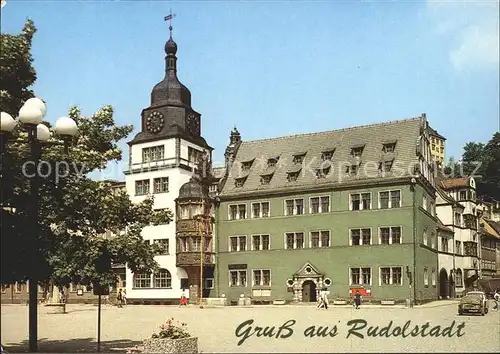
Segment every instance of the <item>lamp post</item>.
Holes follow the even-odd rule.
[[[29,246],[29,255],[34,265],[28,277],[29,289],[29,317],[28,321],[29,333],[29,348],[30,352],[37,352],[37,317],[38,295],[38,286],[37,267],[39,259],[39,247],[38,242],[39,224],[38,219],[39,215],[39,197],[38,193],[40,181],[39,176],[39,162],[41,158],[41,149],[42,143],[47,143],[51,136],[51,133],[48,127],[42,124],[42,120],[47,111],[44,101],[38,98],[30,98],[24,104],[19,111],[19,115],[17,120],[13,119],[11,115],[5,112],[1,112],[0,134],[2,154],[5,150],[8,139],[12,137],[12,133],[19,122],[28,134],[28,143],[30,147],[30,160],[34,167],[34,173],[31,175],[29,192],[31,201],[28,207],[29,224],[28,229],[29,234],[33,235],[33,239]],[[67,143],[69,138],[77,134],[78,128],[73,119],[65,117],[58,119],[54,127],[55,133],[63,139],[65,143],[65,151],[67,151]]]

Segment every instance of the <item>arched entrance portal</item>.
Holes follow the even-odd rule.
[[[447,299],[449,296],[449,288],[448,281],[449,283],[447,271],[443,268],[440,271],[439,277],[440,287],[440,294],[439,292],[440,299]]]
[[[307,280],[303,282],[302,287],[302,301],[305,302],[317,302],[316,286],[315,282],[311,280]]]

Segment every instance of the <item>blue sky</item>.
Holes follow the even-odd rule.
[[[34,92],[48,102],[49,120],[54,121],[73,105],[79,105],[87,116],[103,105],[110,104],[115,107],[115,119],[121,124],[139,126],[141,110],[148,106],[152,87],[164,77],[164,43],[168,38],[168,24],[162,20],[171,7],[177,17],[174,21],[174,38],[178,45],[178,77],[191,90],[193,108],[202,114],[202,134],[215,149],[214,160],[221,163],[231,128],[236,124],[244,140],[260,139],[299,133],[321,131],[412,117],[426,112],[432,126],[447,138],[447,156],[460,156],[463,145],[469,141],[487,141],[499,127],[499,98],[498,3],[494,1],[450,3],[434,1],[251,1],[32,1],[8,0],[2,11],[2,32],[19,32],[26,18],[32,18],[38,29],[34,42],[33,54],[38,77]],[[122,179],[123,165],[116,165],[96,177]]]

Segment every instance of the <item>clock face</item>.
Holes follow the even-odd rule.
[[[187,117],[186,123],[187,127],[191,133],[192,134],[198,136],[200,133],[200,125],[199,120],[194,113],[190,113]]]
[[[161,131],[164,125],[164,119],[163,114],[157,111],[150,112],[146,119],[146,127],[148,131],[155,134]]]

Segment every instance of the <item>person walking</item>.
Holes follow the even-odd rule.
[[[117,294],[117,307],[122,308],[123,296],[122,289],[119,289],[119,290]]]
[[[360,292],[358,291],[360,290],[356,291],[354,299],[354,304],[356,309],[360,309],[358,308],[360,307],[362,298]]]
[[[498,312],[500,309],[500,290],[498,289],[497,289],[494,294],[493,299],[495,304],[493,308],[494,310],[495,308]]]
[[[127,305],[127,300],[126,289],[123,289],[122,294],[122,301],[123,305]]]

